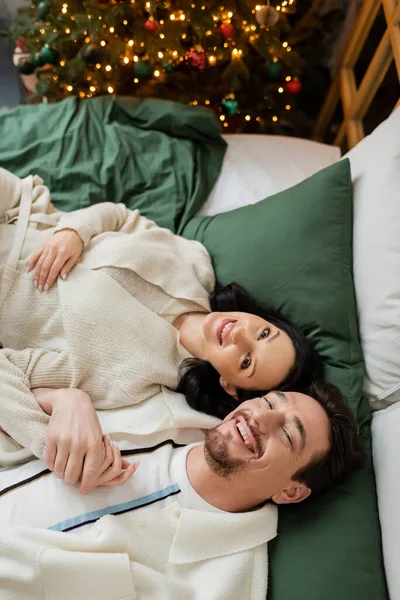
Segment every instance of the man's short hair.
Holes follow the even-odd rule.
[[[306,484],[314,493],[322,491],[327,489],[344,478],[347,474],[361,466],[364,458],[364,454],[359,443],[357,424],[339,389],[334,385],[320,381],[312,384],[306,393],[313,398],[321,405],[328,417],[330,428],[330,448],[327,452],[314,456],[309,463],[300,469],[292,476],[293,480]]]

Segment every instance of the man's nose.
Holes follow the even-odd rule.
[[[281,410],[271,409],[260,409],[257,413],[252,415],[254,420],[258,422],[259,429],[261,433],[269,435],[276,430],[282,427],[284,420],[284,416]]]

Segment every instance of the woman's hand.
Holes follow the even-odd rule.
[[[122,485],[131,478],[136,471],[139,464],[138,460],[131,464],[128,460],[122,459],[120,451],[117,445],[110,442],[108,436],[104,436],[103,439],[105,450],[105,457],[101,467],[102,473],[95,483],[94,487],[108,486],[109,487],[118,486]]]
[[[28,272],[35,269],[34,278],[34,285],[40,292],[49,290],[59,275],[63,280],[71,270],[77,263],[83,250],[83,242],[76,230],[66,229],[58,232],[30,258],[27,268]]]
[[[76,389],[63,389],[37,388],[32,391],[38,403],[44,411],[51,416],[47,437],[46,454],[46,461],[49,469],[53,471],[69,485],[73,485],[82,477],[80,491],[85,494],[96,487],[105,486],[120,486],[130,479],[138,467],[138,462],[132,463],[122,458],[118,446],[111,443],[108,436],[102,436],[102,431],[97,415],[90,398],[86,393]]]
[[[90,398],[86,393],[76,389],[46,390],[41,389],[33,391],[38,402],[46,412],[51,413],[47,436],[46,451],[45,459],[49,469],[69,485],[73,485],[82,477],[81,492],[86,493],[93,489],[104,470],[102,466],[105,458],[105,451],[101,426],[95,410]]]

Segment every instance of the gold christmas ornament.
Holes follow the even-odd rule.
[[[261,26],[267,27],[272,27],[276,25],[279,19],[279,14],[277,10],[273,7],[269,5],[265,5],[260,7],[260,9],[256,11],[255,17],[257,21]]]

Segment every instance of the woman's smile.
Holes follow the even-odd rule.
[[[223,344],[225,340],[232,330],[237,320],[228,319],[224,319],[219,322],[216,333],[218,342],[221,346]]]

